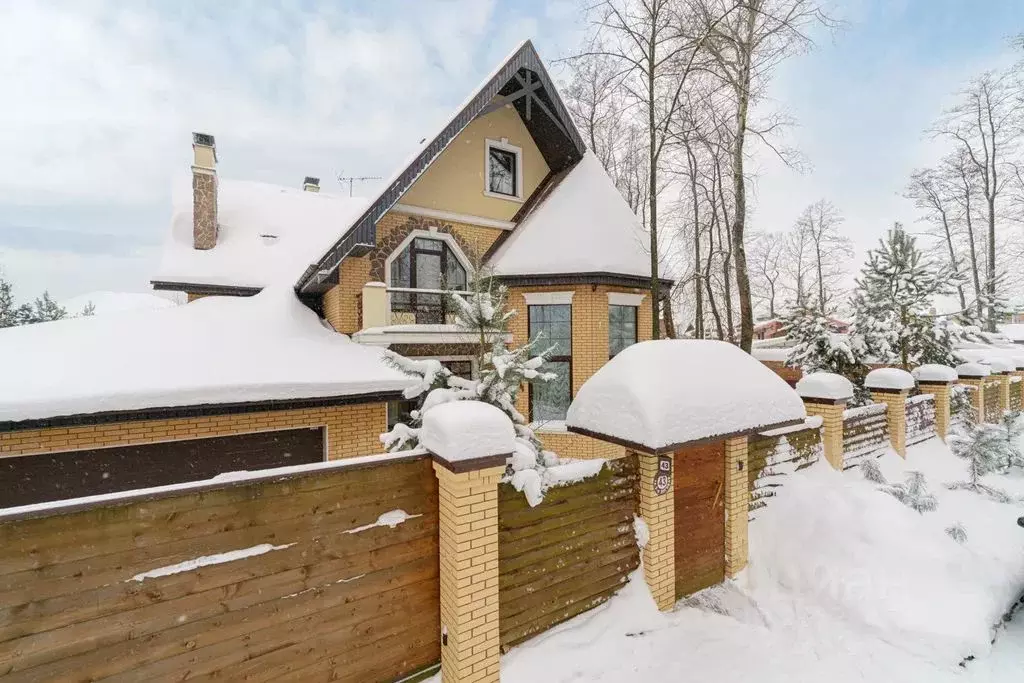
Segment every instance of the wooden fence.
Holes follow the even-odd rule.
[[[1022,390],[1024,390],[1024,383],[1020,376],[1011,376],[1010,395],[1010,410],[1015,411],[1020,411],[1022,408]]]
[[[906,441],[909,446],[936,436],[936,411],[934,394],[920,394],[908,398],[906,402]]]
[[[439,660],[438,497],[436,477],[425,454],[377,462],[325,467],[252,480],[198,485],[186,491],[169,491],[0,517],[0,677],[4,682],[108,680],[113,681],[158,681],[203,678],[262,681],[324,680],[387,681],[425,669]]]
[[[1001,382],[999,379],[991,380],[985,382],[983,399],[984,403],[984,422],[996,423],[1000,422],[1002,414],[1002,410],[1000,406],[1000,400]]]
[[[625,584],[628,574],[639,566],[639,554],[633,524],[639,498],[639,475],[636,455],[607,462],[598,475],[574,484],[548,490],[541,504],[533,508],[528,505],[524,495],[507,484],[500,485],[498,492],[499,526],[499,597],[501,645],[505,649],[606,601]]]
[[[843,470],[858,466],[863,459],[883,452],[890,446],[885,404],[879,403],[844,410],[843,427]]]
[[[812,422],[812,426],[804,426],[749,436],[748,459],[748,479],[750,490],[749,512],[751,520],[756,511],[766,506],[769,499],[777,494],[778,490],[783,484],[786,475],[809,466],[818,460],[822,452],[820,427],[817,422]]]

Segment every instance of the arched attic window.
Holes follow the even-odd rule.
[[[468,269],[463,255],[448,240],[435,235],[427,236],[412,235],[389,259],[389,292],[393,319],[403,313],[417,324],[443,324],[452,321],[453,311],[444,293],[450,291],[467,291],[468,281]]]

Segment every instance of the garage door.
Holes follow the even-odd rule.
[[[676,595],[680,598],[723,581],[725,577],[724,538],[725,525],[723,485],[725,461],[724,441],[682,449],[675,453],[674,466]]]
[[[16,506],[163,485],[207,479],[225,472],[262,469],[324,461],[323,428],[309,428],[130,446],[0,458],[0,507]]]

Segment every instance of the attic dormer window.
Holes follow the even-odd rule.
[[[506,139],[500,141],[492,140],[486,140],[486,184],[484,194],[505,199],[522,200],[522,152],[521,148],[509,145]]]

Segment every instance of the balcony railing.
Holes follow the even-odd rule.
[[[455,314],[447,295],[453,293],[446,290],[387,287],[389,325],[424,324],[438,325],[443,324],[454,324]],[[454,292],[458,295],[465,295],[469,292]]]

